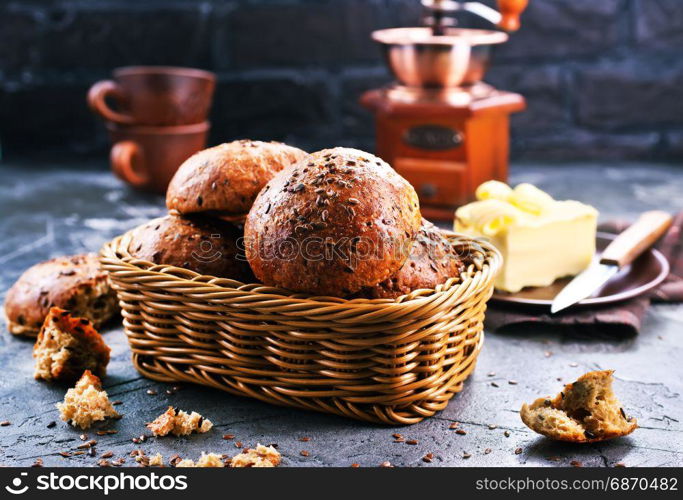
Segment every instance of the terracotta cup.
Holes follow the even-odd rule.
[[[181,164],[194,153],[205,148],[210,126],[209,122],[174,127],[124,126],[109,122],[107,127],[113,145],[110,154],[110,160],[113,171],[120,178],[134,187],[164,194],[171,179]]]
[[[90,89],[88,95],[88,103],[92,110],[108,121],[122,125],[174,126],[200,123],[207,120],[215,87],[215,74],[206,71],[189,68],[154,66],[122,67],[114,71],[114,79],[97,82]],[[110,107],[110,102],[114,103],[114,108]]]

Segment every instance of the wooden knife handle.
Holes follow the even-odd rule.
[[[660,211],[650,211],[642,214],[635,223],[615,238],[604,251],[600,261],[602,264],[615,265],[622,267],[629,264],[650,247],[668,230],[672,222],[672,216],[666,212]]]

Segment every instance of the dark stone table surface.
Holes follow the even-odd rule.
[[[169,385],[142,378],[133,368],[123,330],[115,325],[103,332],[113,355],[104,384],[112,400],[122,400],[123,419],[100,424],[87,433],[97,440],[97,456],[108,451],[134,465],[129,453],[133,448],[196,459],[201,451],[236,454],[236,440],[246,445],[278,443],[286,466],[376,466],[386,460],[397,466],[568,466],[575,460],[586,466],[683,466],[683,365],[683,305],[657,305],[650,309],[640,335],[628,338],[583,338],[574,332],[544,328],[505,334],[488,333],[475,372],[445,410],[418,425],[392,428],[370,425],[337,417],[272,406],[203,387],[186,385],[176,394],[166,395]],[[110,238],[163,212],[162,198],[131,191],[110,174],[103,162],[90,165],[0,164],[0,298],[25,268],[39,261],[62,254],[95,251]],[[58,452],[73,451],[81,443],[80,432],[60,421],[54,404],[62,399],[66,388],[33,380],[32,342],[13,337],[0,325],[0,420],[12,422],[0,428],[0,464],[27,466],[42,458],[46,466],[94,466],[98,459],[87,455],[63,457]],[[512,182],[529,181],[550,191],[556,198],[573,198],[591,203],[601,211],[601,218],[632,217],[647,209],[683,210],[683,168],[656,164],[615,164],[607,165],[520,165],[513,167]],[[600,444],[573,445],[550,442],[525,428],[518,415],[522,403],[560,390],[562,384],[591,369],[616,369],[616,391],[627,411],[638,418],[640,426],[631,436]],[[150,438],[138,446],[130,440],[145,433],[144,425],[170,405],[199,412],[216,423],[213,432],[184,438]],[[418,441],[417,446],[393,442],[392,432]],[[96,429],[117,429],[117,435],[95,436]],[[448,425],[457,421],[467,434],[456,434]],[[429,452],[435,457],[429,465],[421,460]],[[235,434],[233,441],[222,440],[223,434]]]

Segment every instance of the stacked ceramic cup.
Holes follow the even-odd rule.
[[[206,71],[188,68],[143,66],[121,68],[114,71],[114,79],[101,81],[93,85],[88,94],[88,104],[93,111],[104,119],[112,142],[110,157],[112,168],[120,178],[138,188],[164,193],[177,168],[192,154],[205,148],[210,125],[207,120],[215,87],[215,75]]]

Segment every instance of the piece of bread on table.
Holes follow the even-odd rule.
[[[627,435],[634,431],[637,427],[636,419],[627,415],[612,390],[612,370],[587,372],[573,383],[567,384],[561,392],[553,398],[539,398],[530,405],[523,404],[520,414],[522,421],[533,431],[555,440],[580,443],[601,441]]]
[[[249,467],[261,468],[268,467],[277,467],[281,461],[281,454],[272,446],[265,446],[258,443],[256,447],[245,450],[241,453],[234,456],[230,462],[230,467],[236,468]]]
[[[110,349],[106,344],[102,337],[87,319],[72,316],[68,311],[53,306],[50,311],[39,333],[33,349],[33,356],[36,360],[34,375],[36,379],[67,381],[75,380],[87,370],[99,377],[103,377],[106,373],[106,368],[110,358]]]
[[[155,219],[132,230],[128,251],[134,257],[157,264],[166,264],[191,270],[199,274],[232,279],[246,283],[254,281],[253,274],[244,254],[244,250],[240,246],[243,232],[230,223],[204,216],[182,216],[168,215]]]
[[[238,140],[200,151],[192,156],[181,165],[171,181],[167,191],[166,203],[169,210],[182,214],[198,213],[207,211],[226,216],[246,216],[260,190],[276,173],[307,156],[307,153],[297,148],[276,142],[266,142],[247,140]]]
[[[153,422],[147,424],[147,428],[156,436],[166,436],[169,434],[176,436],[184,436],[193,433],[205,433],[212,429],[213,425],[211,421],[205,418],[197,412],[188,413],[180,409],[169,406],[165,412],[157,417]]]
[[[408,258],[399,271],[389,278],[371,287],[366,287],[350,298],[397,298],[419,289],[434,289],[437,285],[445,283],[449,278],[458,278],[464,269],[464,263],[457,250],[436,226],[423,218],[421,226]]]
[[[102,388],[100,379],[89,371],[86,370],[76,384],[74,388],[69,389],[66,394],[63,402],[56,405],[60,412],[61,419],[69,423],[73,426],[83,429],[89,428],[94,422],[103,420],[106,418],[119,418],[120,416],[115,410],[110,402],[107,394]]]
[[[418,198],[413,187],[382,160],[366,152],[348,148],[335,148],[317,152],[275,176],[259,194],[245,222],[245,244],[247,257],[256,277],[265,284],[314,295],[347,296],[367,286],[373,286],[395,274],[407,259],[421,223]]]
[[[8,291],[5,300],[4,308],[9,331],[15,335],[36,336],[42,326],[50,308],[56,306],[70,311],[73,315],[88,319],[95,328],[99,328],[119,311],[116,295],[110,286],[106,272],[100,269],[98,258],[95,254],[78,255],[59,257],[37,264],[26,270]]]

